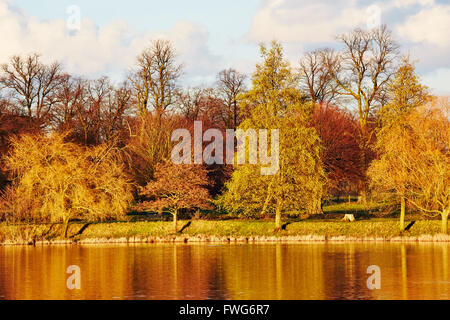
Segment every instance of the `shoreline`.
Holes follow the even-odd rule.
[[[62,225],[12,225],[0,224],[0,246],[25,246],[103,244],[121,244],[194,243],[202,244],[215,243],[227,244],[240,243],[296,243],[315,242],[328,243],[351,242],[402,242],[406,243],[431,242],[450,242],[450,235],[440,234],[440,221],[433,221],[427,220],[417,221],[412,229],[408,232],[400,233],[398,229],[398,221],[383,219],[381,220],[362,220],[354,222],[330,221],[293,221],[282,230],[274,233],[275,225],[272,221],[229,220],[221,221],[193,220],[180,222],[180,227],[184,225],[177,234],[173,232],[172,222],[156,221],[87,223],[75,223],[70,225],[67,239],[61,237]]]
[[[231,244],[241,244],[246,243],[250,244],[297,243],[387,243],[450,243],[450,235],[439,234],[433,235],[407,236],[383,237],[373,237],[369,236],[365,237],[313,235],[291,236],[226,236],[211,236],[207,235],[189,236],[167,236],[119,238],[92,238],[77,240],[64,239],[54,240],[22,241],[7,241],[0,243],[0,247],[17,246],[47,246],[68,245],[72,246],[85,245],[124,244],[206,244],[210,243]]]

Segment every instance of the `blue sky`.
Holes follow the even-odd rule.
[[[295,0],[231,0],[227,1],[199,0],[184,1],[180,0],[153,1],[133,0],[122,1],[86,0],[0,0],[0,25],[6,45],[0,46],[0,59],[2,63],[12,54],[38,51],[49,59],[62,61],[70,72],[95,76],[106,74],[115,79],[123,78],[128,68],[132,67],[135,57],[152,39],[162,37],[172,40],[179,54],[179,59],[185,66],[184,82],[192,85],[209,84],[214,81],[216,73],[226,67],[233,67],[245,73],[251,73],[258,58],[258,43],[278,39],[284,44],[287,56],[295,66],[302,52],[325,46],[335,46],[334,36],[357,27],[364,27],[372,17],[374,6],[380,13],[380,22],[388,24],[401,44],[405,53],[409,53],[413,59],[418,60],[417,68],[424,81],[437,93],[450,94],[450,41],[448,35],[450,28],[450,0],[395,0],[379,1],[357,0],[325,0],[317,1]],[[81,28],[76,34],[67,32],[67,7],[77,5],[81,11]]]

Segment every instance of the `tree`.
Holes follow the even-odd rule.
[[[300,81],[301,90],[305,97],[309,97],[313,104],[320,103],[327,103],[327,104],[336,102],[338,96],[337,93],[337,85],[334,81],[329,68],[327,68],[328,55],[333,54],[332,50],[326,49],[319,49],[305,54],[301,59],[299,64],[300,76],[301,74]]]
[[[196,87],[194,88],[187,88],[187,89],[178,91],[177,108],[180,114],[188,121],[193,123],[194,121],[202,119],[205,116],[212,111],[216,104],[215,98],[213,93],[213,89]]]
[[[70,137],[72,141],[86,145],[97,145],[101,143],[105,143],[111,146],[117,144],[124,145],[127,139],[127,117],[131,116],[131,91],[129,87],[129,83],[125,82],[118,86],[114,86],[107,77],[103,77],[93,80],[87,80],[66,75],[56,93],[56,101],[53,110],[53,115],[52,119],[53,127],[56,131],[61,132],[71,131]]]
[[[223,102],[223,108],[220,112],[221,118],[225,125],[225,128],[232,129],[236,129],[241,121],[240,116],[238,104],[238,96],[245,91],[245,84],[246,76],[231,68],[223,70],[218,74],[217,89],[219,96]]]
[[[65,132],[71,130],[73,130],[72,134],[75,134],[75,130],[79,127],[77,123],[77,117],[82,109],[87,105],[87,89],[88,81],[81,78],[76,78],[66,74],[61,80],[61,85],[57,88],[56,95],[56,102],[55,102],[52,120],[52,128],[59,132]],[[85,143],[86,139],[85,135],[81,134],[84,138]]]
[[[204,209],[208,208],[208,202],[211,200],[207,189],[208,182],[206,172],[201,165],[187,165],[183,164],[179,165],[175,164],[170,161],[167,161],[156,165],[155,180],[146,185],[141,191],[141,195],[151,199],[149,201],[141,203],[141,208],[157,210],[168,209],[173,217],[173,224],[174,232],[177,232],[177,215],[181,209],[190,209],[197,208]]]
[[[403,130],[406,130],[409,125],[405,120],[411,112],[420,106],[424,105],[431,100],[428,88],[420,84],[419,80],[415,73],[414,67],[407,58],[404,58],[397,72],[395,77],[389,87],[389,103],[382,107],[380,111],[381,128],[377,131],[377,141],[376,148],[381,157],[370,169],[369,176],[372,180],[372,187],[381,192],[393,192],[400,200],[400,229],[403,231],[405,227],[406,203],[406,194],[408,186],[409,174],[408,168],[401,164],[397,164],[397,154],[399,146],[394,145],[400,142],[396,140]],[[391,173],[388,176],[384,170]]]
[[[356,29],[348,34],[341,34],[338,38],[344,46],[343,52],[327,55],[326,64],[330,74],[337,85],[339,95],[349,98],[356,103],[359,120],[361,159],[361,166],[365,173],[372,159],[371,152],[371,146],[374,140],[374,132],[376,111],[386,103],[386,94],[389,83],[396,71],[396,62],[398,58],[398,46],[386,26],[371,30]],[[366,180],[364,175],[360,182],[360,191],[362,202],[366,202]]]
[[[113,145],[117,144],[124,145],[128,139],[127,129],[128,122],[125,120],[130,116],[131,106],[131,92],[128,81],[117,87],[113,87],[109,93],[105,102],[102,107],[101,114],[101,136],[103,142],[109,145]]]
[[[3,161],[4,156],[6,156],[10,150],[11,144],[11,138],[18,135],[28,133],[28,134],[40,132],[40,127],[36,125],[31,125],[27,117],[16,113],[12,110],[9,109],[9,102],[0,100],[0,190],[2,190],[8,185],[9,181],[7,173]]]
[[[3,64],[1,67],[0,84],[9,91],[16,102],[17,108],[23,112],[28,117],[30,122],[34,119],[45,126],[51,117],[51,110],[55,100],[55,92],[63,78],[60,64],[56,62],[47,66],[41,62],[39,54],[33,54],[25,57],[17,56],[13,56],[8,64]]]
[[[395,74],[395,76],[389,86],[387,91],[388,103],[381,108],[379,113],[382,126],[381,131],[386,131],[400,119],[406,115],[412,110],[431,101],[431,95],[427,87],[421,84],[419,79],[415,72],[415,68],[413,63],[411,63],[408,57],[404,57],[400,65]]]
[[[182,127],[182,123],[178,117],[163,117],[162,119],[151,113],[146,114],[146,115],[133,119],[130,125],[130,135],[129,140],[125,148],[125,152],[127,156],[126,161],[129,171],[139,186],[144,186],[153,180],[157,164],[163,162],[170,157],[171,152],[174,142],[171,141],[172,133],[175,129]]]
[[[12,140],[12,151],[6,159],[6,165],[13,178],[10,200],[6,205],[9,217],[17,221],[22,221],[63,223],[63,236],[67,237],[69,221],[75,218],[86,219],[91,221],[104,220],[120,217],[124,215],[132,198],[130,190],[131,186],[124,173],[122,163],[116,151],[104,145],[91,148],[85,148],[69,142],[65,142],[66,134],[52,134],[51,136],[37,135],[23,135]]]
[[[152,42],[151,46],[143,51],[137,60],[137,66],[130,76],[129,79],[133,86],[134,98],[140,114],[144,115],[148,110],[155,111],[159,118],[174,102],[177,82],[181,74],[182,67],[176,63],[176,54],[171,42],[159,39]]]
[[[317,105],[312,116],[312,125],[316,130],[320,138],[321,150],[321,158],[327,178],[327,182],[329,190],[338,189],[347,186],[353,186],[357,184],[362,174],[360,164],[360,152],[358,138],[357,122],[350,113],[337,107],[324,103]]]
[[[369,170],[369,175],[372,179],[374,185],[380,186],[385,190],[391,191],[405,199],[421,210],[428,213],[440,214],[442,218],[442,233],[448,233],[448,216],[450,212],[450,158],[449,154],[450,146],[450,124],[449,117],[450,105],[448,99],[441,99],[430,104],[413,109],[395,125],[391,126],[383,135],[383,152],[381,158],[373,162]]]
[[[319,142],[315,129],[308,126],[312,109],[311,105],[304,103],[299,91],[296,86],[297,80],[289,65],[283,58],[282,47],[278,43],[274,42],[271,49],[261,46],[261,55],[265,62],[257,65],[252,80],[252,87],[249,92],[241,95],[239,100],[241,109],[249,110],[246,118],[238,128],[246,131],[255,128],[263,128],[269,130],[279,130],[279,154],[274,154],[276,137],[271,134],[271,141],[268,145],[271,156],[276,158],[278,170],[271,175],[261,175],[261,169],[265,164],[248,164],[238,165],[233,173],[231,181],[226,185],[227,190],[220,201],[229,210],[246,214],[253,214],[259,210],[262,217],[269,211],[275,211],[275,223],[278,230],[281,226],[281,215],[284,210],[306,208],[312,212],[316,209],[321,198],[323,182],[323,172],[319,156]],[[246,145],[247,151],[250,155],[257,152]],[[259,139],[261,144],[261,133]],[[259,153],[261,160],[261,149]]]

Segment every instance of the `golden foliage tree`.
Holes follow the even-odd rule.
[[[369,175],[372,179],[373,184],[395,193],[411,203],[424,212],[441,215],[442,221],[442,233],[448,233],[448,216],[450,212],[450,126],[449,117],[450,105],[448,99],[441,99],[424,106],[414,109],[403,118],[400,123],[392,126],[384,133],[381,147],[383,152],[381,158],[373,162],[369,170]]]
[[[241,110],[246,110],[246,118],[238,128],[246,131],[253,128],[274,129],[279,129],[279,155],[278,159],[279,169],[274,175],[261,175],[262,164],[250,164],[238,165],[232,176],[232,180],[227,184],[227,190],[219,202],[232,211],[248,214],[260,211],[261,215],[265,215],[269,211],[275,211],[276,228],[281,227],[281,215],[283,210],[305,208],[312,212],[319,206],[322,193],[324,176],[319,155],[319,140],[316,131],[308,125],[313,106],[303,102],[300,92],[296,86],[297,80],[289,65],[283,58],[282,46],[274,42],[271,49],[261,46],[261,55],[265,62],[257,65],[252,81],[252,89],[239,97]],[[268,143],[268,150],[272,149]],[[273,142],[273,136],[269,141]]]
[[[400,198],[401,207],[400,214],[400,229],[404,231],[405,225],[406,203],[406,197],[407,187],[409,176],[408,168],[401,164],[397,164],[398,158],[398,143],[404,143],[400,140],[396,140],[399,134],[409,126],[407,119],[409,114],[415,109],[422,105],[426,104],[431,98],[427,87],[421,85],[419,80],[415,72],[414,65],[405,57],[389,87],[389,103],[381,108],[380,113],[381,127],[377,133],[377,143],[376,148],[381,157],[378,161],[373,164],[368,172],[372,182],[372,186],[379,191],[393,193]],[[391,174],[386,175],[385,169]]]
[[[66,238],[70,219],[78,218],[90,221],[113,219],[118,218],[125,214],[132,197],[129,183],[123,172],[123,167],[116,151],[103,145],[91,148],[84,148],[72,143],[65,142],[66,134],[53,134],[49,136],[37,135],[24,135],[12,140],[12,151],[6,159],[6,165],[13,178],[11,202],[9,206],[9,214],[16,220],[40,222],[64,223],[63,233]]]

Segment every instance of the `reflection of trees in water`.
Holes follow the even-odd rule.
[[[224,261],[223,265],[225,282],[228,293],[232,299],[320,299],[324,297],[323,270],[320,257],[321,253],[314,246],[278,244],[274,245],[252,245],[236,247],[232,245],[223,251]]]
[[[216,279],[215,273],[217,268],[214,256],[206,246],[189,246],[185,245],[175,246],[170,245],[166,246],[161,246],[157,245],[153,247],[136,247],[135,252],[135,273],[137,281],[133,285],[133,292],[144,292],[147,299],[203,299],[207,297],[218,298],[215,292],[217,285],[214,280]]]
[[[449,244],[390,244],[386,243],[370,244],[346,243],[342,244],[313,244],[231,245],[212,246],[202,245],[168,245],[40,247],[1,247],[0,253],[0,295],[7,299],[204,299],[391,299],[450,299]],[[79,265],[81,269],[82,289],[70,291],[66,287],[66,268],[70,265]],[[369,290],[366,286],[368,275],[366,271],[369,265],[378,265],[381,269],[381,290]]]

